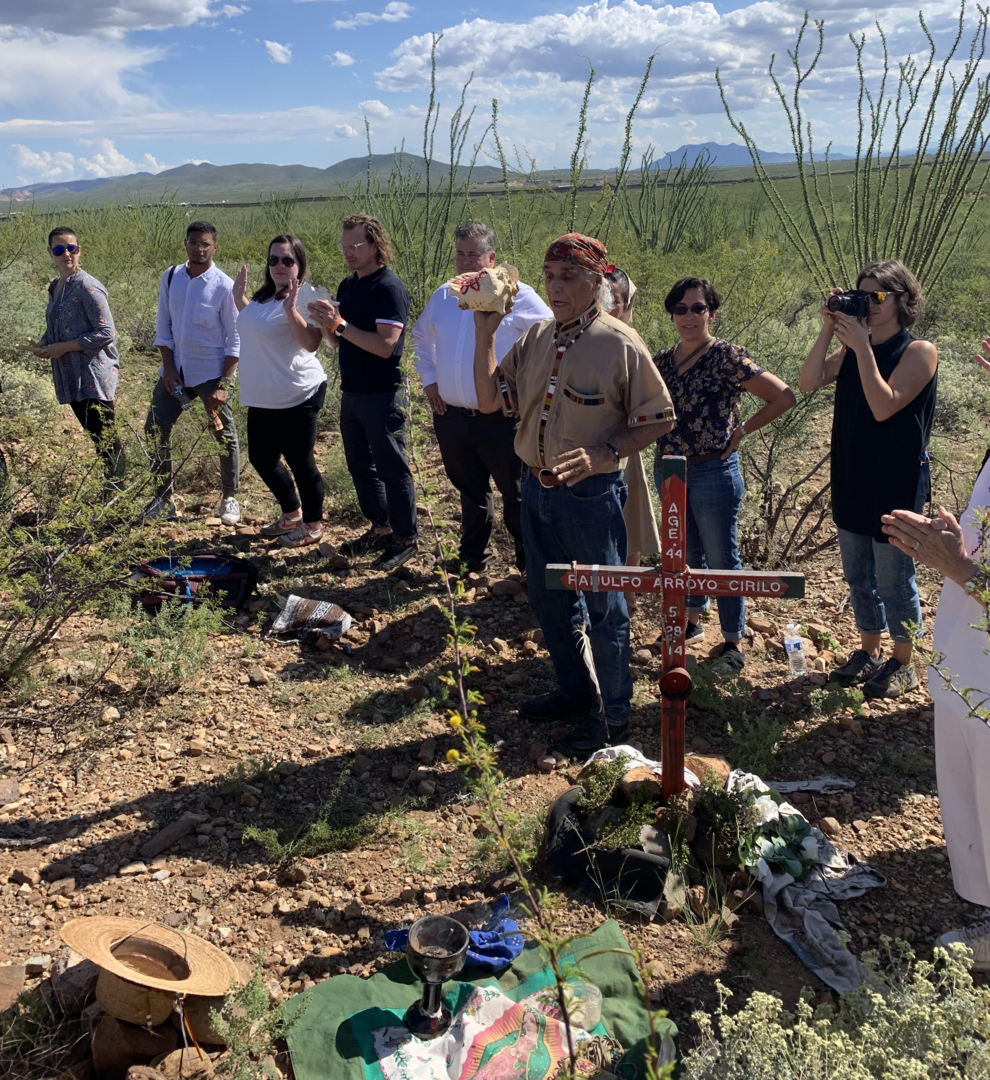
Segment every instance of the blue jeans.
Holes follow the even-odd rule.
[[[344,392],[341,399],[340,428],[346,463],[353,481],[362,513],[376,527],[390,526],[397,540],[414,539],[417,535],[416,502],[414,484],[405,449],[406,397],[402,387],[395,391],[381,394]]]
[[[742,568],[737,545],[737,528],[744,487],[737,453],[733,453],[726,461],[719,457],[693,465],[688,464],[686,472],[687,498],[686,530],[688,567],[694,569],[724,569],[737,570]],[[723,638],[728,641],[740,641],[745,634],[745,602],[742,597],[722,596],[717,598],[718,615]],[[704,595],[689,595],[686,599],[686,613],[699,614],[709,608],[709,598]],[[660,463],[658,459],[655,466],[655,481],[659,491],[661,482]]]
[[[587,626],[608,725],[613,728],[628,723],[632,690],[628,609],[622,592],[577,593],[546,588],[545,568],[549,563],[623,565],[627,554],[627,539],[622,510],[628,492],[621,473],[595,475],[572,486],[544,488],[524,465],[522,487],[521,520],[527,567],[529,600],[539,622],[556,674],[560,692],[568,701],[597,714],[597,699],[578,649],[575,627]]]
[[[862,634],[880,634],[887,627],[893,642],[908,643],[915,641],[912,627],[922,628],[922,615],[916,581],[914,560],[889,543],[880,543],[871,536],[847,531],[840,528],[837,532],[844,578],[850,590],[850,600],[857,628]],[[930,492],[930,469],[927,461],[922,465],[915,505],[907,509],[921,514]]]

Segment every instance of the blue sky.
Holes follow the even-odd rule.
[[[160,170],[190,161],[299,163],[319,167],[365,153],[364,122],[370,122],[375,152],[389,152],[402,141],[419,149],[429,86],[430,33],[444,33],[438,51],[438,95],[444,110],[438,130],[438,158],[451,105],[473,72],[469,101],[478,107],[471,141],[480,139],[497,96],[503,140],[544,167],[567,164],[589,60],[599,73],[589,113],[590,163],[601,167],[615,162],[625,117],[649,54],[657,52],[656,66],[635,129],[637,150],[652,142],[665,152],[686,142],[737,141],[721,108],[712,73],[720,66],[734,106],[765,149],[789,150],[779,108],[772,102],[765,68],[773,51],[783,58],[802,22],[804,2],[657,4],[642,0],[605,0],[587,5],[514,0],[462,8],[427,0],[0,0],[0,186]],[[851,144],[855,91],[854,54],[845,34],[862,29],[877,37],[871,20],[880,18],[896,57],[919,47],[916,1],[883,0],[870,10],[839,0],[822,0],[810,13],[826,20],[827,46],[818,74],[810,85],[816,139]],[[925,4],[926,17],[941,41],[958,13],[954,3]],[[867,58],[876,77],[876,51]]]

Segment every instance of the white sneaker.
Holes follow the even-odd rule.
[[[149,524],[161,518],[167,521],[177,521],[177,514],[174,502],[157,497],[148,503],[142,514],[142,524]]]
[[[261,527],[259,531],[260,535],[267,538],[278,537],[291,532],[299,527],[302,523],[301,516],[290,520],[283,514],[274,521]]]
[[[223,524],[230,526],[236,525],[240,520],[240,509],[238,500],[232,496],[223,496],[220,502],[218,515]]]
[[[973,959],[972,970],[977,971],[990,971],[990,916],[963,929],[950,931],[944,934],[937,940],[936,944],[947,949],[949,945],[958,942],[967,946]]]

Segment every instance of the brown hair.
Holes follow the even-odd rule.
[[[296,237],[290,234],[280,234],[271,241],[268,247],[268,255],[273,245],[281,243],[287,244],[292,247],[298,270],[298,279],[301,284],[306,279],[307,265],[307,257],[301,241]],[[253,295],[251,299],[254,302],[265,302],[275,296],[277,291],[266,257],[265,270],[265,282]]]
[[[346,217],[340,226],[342,231],[360,228],[364,230],[367,242],[373,244],[376,249],[378,260],[381,265],[386,265],[392,261],[392,254],[389,234],[377,218],[369,214],[358,213]]]
[[[713,316],[722,305],[722,297],[716,288],[708,279],[697,277],[687,277],[679,280],[672,286],[664,301],[666,311],[672,315],[672,308],[682,301],[687,291],[694,289],[700,289]]]
[[[857,290],[865,278],[874,278],[884,290],[896,294],[898,322],[902,328],[912,326],[921,316],[924,310],[925,300],[919,281],[910,269],[897,258],[867,263],[859,272],[856,283]]]

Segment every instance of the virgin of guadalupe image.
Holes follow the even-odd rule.
[[[556,1064],[566,1053],[560,1037],[559,1024],[535,1010],[518,1006],[507,1010],[497,1023],[486,1030],[474,1040],[458,1080],[544,1080]]]

